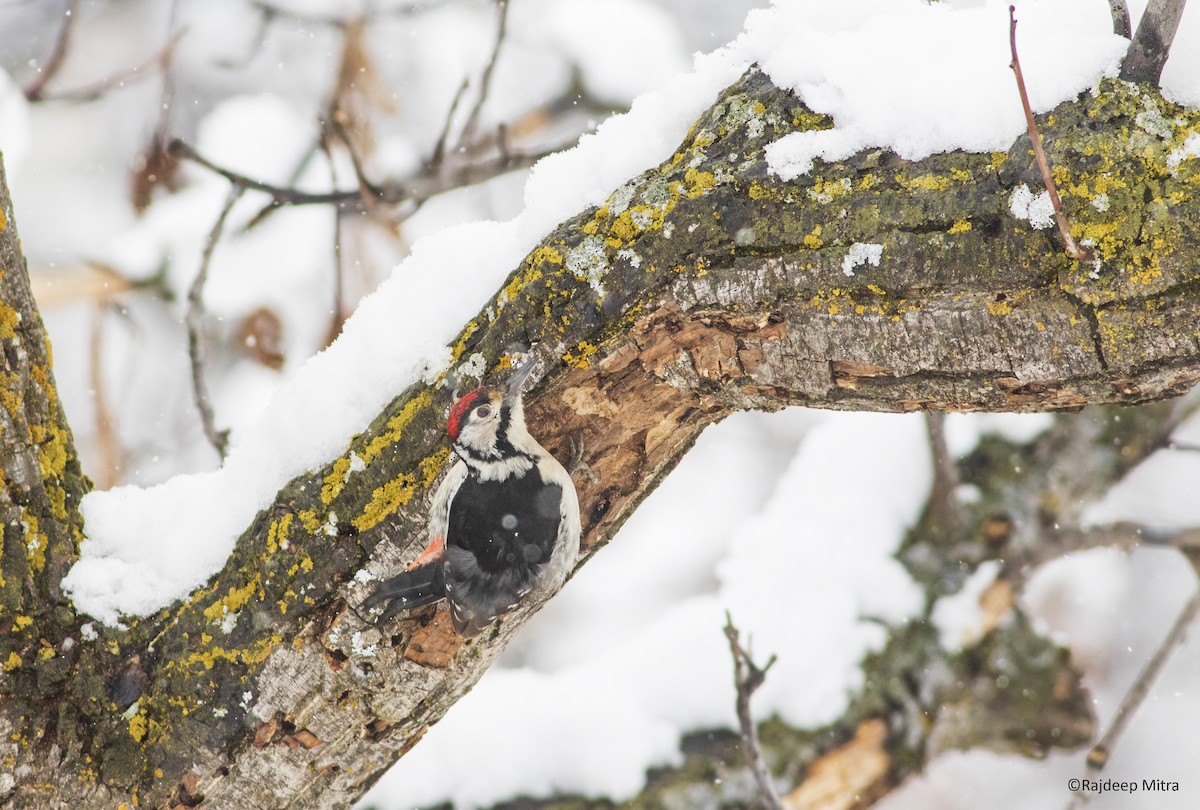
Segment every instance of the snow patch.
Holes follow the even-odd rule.
[[[849,277],[854,275],[855,268],[863,265],[879,266],[882,255],[883,245],[874,243],[868,243],[854,242],[842,261],[842,269],[844,274]]]
[[[1010,197],[1009,209],[1013,216],[1019,219],[1028,221],[1033,228],[1041,230],[1053,226],[1055,222],[1053,204],[1047,191],[1043,191],[1035,196],[1027,185],[1023,183],[1014,189]]]

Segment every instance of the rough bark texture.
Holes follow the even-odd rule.
[[[868,151],[785,184],[767,173],[762,148],[787,133],[831,124],[752,71],[722,95],[670,159],[617,189],[603,207],[581,212],[548,235],[453,347],[457,378],[502,366],[507,351],[536,342],[548,370],[527,404],[532,430],[563,458],[569,437],[580,437],[599,483],[579,482],[586,548],[603,546],[705,428],[737,409],[805,405],[846,409],[1075,410],[1089,403],[1141,403],[1180,394],[1200,378],[1197,298],[1200,161],[1182,158],[1183,141],[1200,130],[1200,116],[1167,103],[1154,89],[1111,82],[1041,119],[1042,132],[1076,238],[1092,242],[1100,264],[1082,267],[1061,253],[1052,230],[1036,230],[1009,212],[1013,188],[1040,184],[1026,140],[1003,154],[948,154],[910,164],[883,150]],[[75,547],[32,579],[42,605],[24,629],[30,645],[14,652],[46,661],[0,672],[0,774],[0,800],[16,807],[202,806],[240,808],[348,806],[475,682],[535,606],[525,607],[480,638],[462,645],[436,610],[377,627],[356,609],[378,578],[392,573],[420,543],[428,494],[449,457],[440,426],[446,393],[417,384],[403,392],[328,466],[291,482],[245,532],[224,569],[185,602],[85,640],[53,586]],[[813,758],[836,750],[887,757],[868,791],[882,790],[923,761],[930,749],[981,743],[960,730],[933,742],[924,715],[933,704],[1008,711],[1003,737],[1038,747],[1081,742],[1088,717],[1064,654],[1031,633],[1018,615],[1005,620],[970,652],[971,680],[924,683],[947,666],[928,627],[898,628],[888,649],[867,663],[868,687],[840,726],[806,738],[792,751],[797,780]],[[960,581],[979,560],[930,528],[930,540],[913,539],[905,560],[944,588]],[[1011,665],[1005,676],[1044,686],[1020,701],[969,690]],[[1009,535],[1031,543],[1044,523],[1015,509]],[[879,263],[854,263],[854,243],[879,245]],[[77,520],[74,493],[64,506],[68,524]],[[65,476],[66,463],[37,470]],[[1134,431],[1133,418],[1113,431]]]

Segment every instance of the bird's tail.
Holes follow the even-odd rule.
[[[383,622],[402,611],[423,606],[441,600],[445,595],[444,567],[439,562],[411,569],[383,582],[379,589],[364,602],[364,606],[369,608],[382,602],[389,601],[378,621]]]

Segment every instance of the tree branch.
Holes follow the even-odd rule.
[[[1200,379],[1200,349],[1192,338],[1200,315],[1198,161],[1165,162],[1199,117],[1141,89],[1112,82],[1056,109],[1042,127],[1047,153],[1072,180],[1062,201],[1080,232],[1104,228],[1096,249],[1105,262],[1128,271],[1092,278],[1038,232],[1008,213],[1012,189],[1039,176],[1023,142],[1003,156],[954,153],[912,163],[875,149],[785,183],[767,172],[764,146],[820,117],[752,71],[724,92],[670,159],[631,180],[604,206],[585,209],[560,225],[519,265],[454,344],[454,360],[496,370],[514,346],[535,343],[554,361],[526,401],[531,430],[562,458],[568,437],[580,435],[598,481],[579,482],[586,545],[591,551],[606,543],[708,425],[740,409],[803,405],[862,410],[1076,410],[1090,403],[1142,404],[1178,395]],[[36,728],[62,730],[0,752],[34,775],[13,788],[13,800],[43,807],[39,785],[52,783],[63,806],[115,805],[136,795],[146,805],[203,800],[213,806],[346,807],[470,688],[537,605],[524,606],[485,636],[465,644],[446,627],[444,612],[428,609],[376,628],[352,610],[423,542],[427,498],[448,455],[443,432],[444,391],[419,381],[399,395],[329,464],[291,481],[246,529],[222,571],[187,600],[119,630],[105,628],[69,672],[68,700],[24,702],[16,715],[0,703],[0,744],[37,738]],[[985,743],[1033,753],[1089,739],[1088,705],[1064,655],[1032,632],[1015,609],[945,676],[936,635],[921,621],[895,629],[886,649],[864,663],[866,688],[836,725],[809,736],[802,769],[837,751],[870,750],[878,763],[871,789],[902,777],[936,750]],[[1159,439],[1168,409],[1157,405],[1111,417],[1105,412],[1061,420],[1027,449],[986,447],[959,469],[982,494],[949,544],[917,527],[900,556],[932,600],[988,558],[1014,565],[1078,521],[1078,509]],[[1149,139],[1130,124],[1150,101],[1171,132]],[[854,243],[880,245],[880,264],[843,270]],[[141,684],[128,718],[111,709],[113,684]],[[1030,690],[998,691],[996,661],[1020,671]],[[1090,192],[1100,170],[1110,182],[1107,212],[1094,205]],[[98,779],[84,783],[72,768],[87,756]],[[1009,530],[984,533],[983,526],[999,514]],[[1143,193],[1146,172],[1159,178],[1154,196]],[[66,765],[46,770],[51,744]],[[817,187],[845,190],[834,199]],[[0,693],[13,681],[0,672]]]
[[[460,146],[464,146],[473,140],[480,112],[489,95],[492,75],[498,60],[499,54],[506,35],[509,0],[495,0],[498,10],[498,19],[496,36],[490,56],[485,66],[480,80],[478,97],[469,114],[460,138]]]
[[[225,458],[227,450],[228,430],[217,430],[205,380],[204,315],[203,293],[212,256],[219,241],[228,215],[244,191],[244,187],[235,182],[229,190],[226,200],[206,240],[197,274],[189,288],[187,299],[188,306],[186,319],[189,355],[194,398],[202,423],[205,435],[221,459]]]
[[[1149,0],[1125,57],[1120,74],[1121,80],[1157,85],[1169,56],[1171,47],[1187,0]]]
[[[1130,14],[1126,0],[1109,0],[1110,9],[1113,22],[1113,33],[1128,39],[1132,38],[1132,31]]]
[[[1067,253],[1078,261],[1085,262],[1091,259],[1089,252],[1076,245],[1064,212],[1062,202],[1048,164],[1029,101],[1019,61],[1016,42],[1016,29],[1015,6],[1010,6],[1010,46],[1012,58],[1010,66],[1015,76],[1031,143],[1043,183],[1049,195],[1053,208],[1055,219]]]
[[[727,610],[724,632],[728,641],[734,665],[734,682],[736,693],[735,705],[746,759],[756,782],[763,807],[767,810],[783,810],[781,802],[764,759],[758,737],[758,729],[750,710],[750,700],[753,694],[764,682],[766,674],[777,660],[773,654],[762,668],[756,665],[748,652],[740,643],[739,633]]]
[[[43,99],[46,85],[56,76],[67,56],[73,31],[78,15],[78,0],[69,0],[51,52],[45,61],[39,68],[35,77],[23,90],[28,101],[35,102]]]

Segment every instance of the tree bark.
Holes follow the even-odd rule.
[[[948,153],[914,163],[874,149],[785,183],[767,173],[763,147],[790,132],[832,125],[753,70],[724,93],[696,124],[674,156],[617,189],[604,206],[580,212],[546,236],[453,346],[456,365],[498,369],[507,351],[535,343],[550,368],[527,402],[532,431],[563,458],[569,438],[580,438],[597,481],[579,483],[588,554],[605,544],[708,425],[741,408],[776,409],[792,404],[859,410],[1076,410],[1088,404],[1139,404],[1178,395],[1200,379],[1197,163],[1180,150],[1200,116],[1172,105],[1153,89],[1110,82],[1041,118],[1039,125],[1076,239],[1091,242],[1100,264],[1081,266],[1062,253],[1052,231],[1037,230],[1009,212],[1014,188],[1041,185],[1026,138],[999,155]],[[88,641],[55,585],[75,553],[74,539],[35,574],[25,635],[0,637],[0,656],[16,653],[23,664],[0,673],[0,774],[0,799],[18,807],[347,807],[475,682],[536,606],[526,606],[477,639],[463,645],[440,611],[426,610],[378,628],[357,609],[379,578],[392,574],[422,541],[427,496],[449,457],[440,425],[446,394],[418,383],[403,392],[328,466],[290,482],[246,530],[222,571],[183,602]],[[928,629],[898,628],[846,723],[806,743],[795,762],[836,749],[859,733],[887,754],[879,786],[920,765],[933,743],[916,733],[924,708],[893,685],[917,683],[939,650]],[[1080,742],[1086,717],[1069,663],[1016,617],[979,644],[974,673],[1012,660],[1049,689],[1012,716],[1022,733],[1053,716],[1078,733],[1034,736],[1041,747]],[[952,559],[961,549],[927,526],[931,541],[911,543],[904,556],[911,569],[971,571],[986,555]],[[78,537],[77,499],[84,487],[65,431],[65,463],[28,469],[63,480],[64,537]],[[1046,528],[1034,511],[1011,515],[1014,556]],[[1106,428],[1133,443],[1142,421],[1130,418]],[[1089,465],[1096,434],[1080,427],[1080,465]],[[15,410],[29,411],[37,394],[18,387]],[[978,744],[969,733],[946,734],[938,745]],[[1119,469],[1110,452],[1100,453],[1109,477]],[[991,655],[989,643],[1019,656]],[[8,307],[23,300],[4,287]]]

